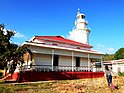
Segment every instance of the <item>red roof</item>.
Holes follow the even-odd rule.
[[[36,39],[40,41],[44,41],[42,40],[46,41],[59,42],[59,43],[70,44],[71,45],[84,47],[88,48],[92,48],[93,47],[87,44],[85,44],[71,40],[65,38],[61,36],[35,36],[34,41]]]
[[[121,60],[114,60],[108,61],[104,61],[104,64],[108,64],[117,63],[124,63],[124,59],[119,59]]]

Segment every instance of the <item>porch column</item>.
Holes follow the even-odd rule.
[[[90,54],[88,54],[88,71],[90,71]]]
[[[72,71],[74,71],[74,52],[72,52]]]
[[[27,68],[25,69],[29,69],[30,68],[29,61],[29,54],[27,52]]]
[[[53,63],[54,59],[54,49],[52,49],[52,72],[54,69]]]
[[[105,71],[103,61],[103,56],[101,54],[101,67],[102,71],[106,72]]]

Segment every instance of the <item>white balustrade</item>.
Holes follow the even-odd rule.
[[[44,71],[42,72],[47,72],[52,71],[52,66],[48,65],[34,65],[30,66],[30,69],[28,65],[26,65],[22,67],[22,69],[23,71],[32,70],[39,72]],[[63,71],[67,72],[68,71],[72,71],[72,66],[54,66],[53,69],[53,71]],[[73,67],[75,72],[78,71],[76,72],[81,71],[85,72],[92,71],[93,71],[93,68],[88,68],[88,66],[74,67],[76,66]],[[94,72],[99,72],[102,70],[100,68],[96,68],[96,71]]]

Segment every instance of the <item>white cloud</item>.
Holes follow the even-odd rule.
[[[110,52],[112,52],[116,49],[112,48],[108,48],[106,49]]]
[[[25,35],[22,34],[18,32],[14,31],[15,33],[14,37],[19,38],[26,38]],[[3,29],[4,33],[5,36],[7,33],[7,29]],[[8,29],[8,31],[9,31],[9,30]],[[11,30],[10,29],[10,31],[11,31]]]
[[[11,41],[10,42],[10,43],[17,44],[17,45],[21,45],[21,42],[20,42],[16,41],[18,42],[14,41],[15,42]]]
[[[104,53],[113,54],[115,51],[115,49],[111,47],[107,47],[107,46],[101,44],[97,44],[97,46],[95,48],[96,50]]]
[[[16,32],[14,36],[14,37],[19,38],[26,38],[25,35],[22,34],[18,32]]]
[[[14,42],[14,44],[21,45],[21,43],[19,42]]]
[[[7,33],[7,29],[4,28],[3,31],[5,36]]]
[[[72,39],[74,34],[73,33],[71,30],[67,36],[68,39]]]

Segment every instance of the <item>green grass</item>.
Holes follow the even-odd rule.
[[[6,82],[4,80],[0,79],[0,84]]]
[[[52,91],[50,90],[54,87],[51,86],[55,83],[46,83],[32,84],[16,84],[18,85],[14,84],[5,84],[7,83],[3,84],[4,83],[0,84],[0,93],[7,93],[20,92],[21,91],[23,93],[57,93],[59,92]]]

